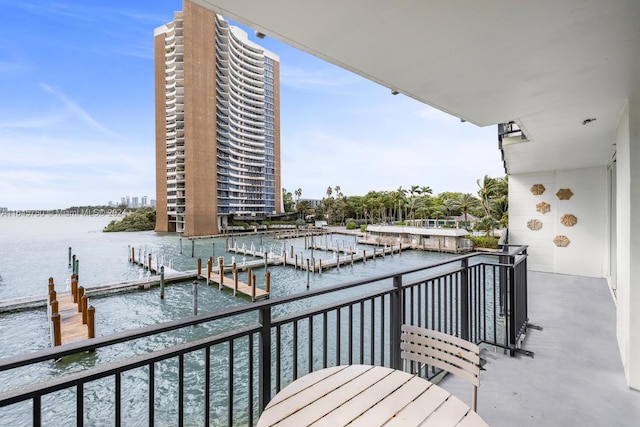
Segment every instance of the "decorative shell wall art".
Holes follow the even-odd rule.
[[[568,237],[563,235],[557,235],[553,240],[553,241],[557,247],[565,247],[569,245],[570,241]]]
[[[573,195],[572,191],[569,189],[560,189],[556,194],[557,197],[561,200],[569,200]]]
[[[543,184],[534,184],[531,188],[530,190],[533,195],[540,195],[544,193],[546,189],[545,188]]]
[[[536,231],[542,228],[543,224],[540,220],[536,219],[532,219],[527,222],[527,226],[530,230],[535,231]]]
[[[561,217],[560,222],[565,226],[570,227],[574,226],[577,222],[577,218],[575,215],[571,214],[566,214]]]
[[[543,214],[548,213],[551,209],[551,205],[545,202],[541,202],[537,204],[536,205],[536,211]]]

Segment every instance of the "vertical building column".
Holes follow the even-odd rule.
[[[217,214],[217,156],[216,129],[216,62],[215,13],[185,0],[183,17],[184,45],[184,84],[185,150],[185,236],[209,235],[218,233]]]
[[[154,37],[154,69],[155,91],[155,139],[156,185],[156,222],[155,231],[160,232],[165,232],[169,231],[169,224],[167,204],[167,152],[166,111],[166,91],[165,87],[166,83],[165,60],[165,33],[157,31]]]
[[[620,120],[616,136],[617,162],[616,216],[617,222],[617,274],[616,293],[617,315],[617,337],[628,386],[640,390],[640,336],[637,332],[640,328],[640,98],[630,98]]]

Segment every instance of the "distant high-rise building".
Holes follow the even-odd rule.
[[[175,12],[174,21],[155,29],[156,159],[156,188],[157,210],[156,231],[177,231],[189,236],[217,234],[231,220],[257,220],[282,211],[280,172],[280,152],[279,57],[248,39],[246,32],[228,23],[224,18],[189,1],[184,0],[182,12]]]
[[[121,196],[121,205],[124,206],[128,206],[127,198],[123,196],[122,198]]]
[[[134,196],[131,200],[131,204],[130,207],[135,208],[139,208],[140,206],[139,202],[139,198]]]
[[[148,196],[143,196],[141,200],[141,206],[144,207],[148,206]]]

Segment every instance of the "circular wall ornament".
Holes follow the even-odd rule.
[[[557,247],[565,247],[569,245],[570,241],[568,237],[563,235],[557,235],[553,240],[553,241]]]
[[[530,230],[535,231],[536,231],[542,228],[543,224],[540,220],[536,219],[532,219],[527,222],[527,226]]]
[[[569,200],[573,195],[572,191],[569,189],[560,189],[556,194],[557,197],[561,200]]]
[[[545,188],[543,184],[534,184],[531,188],[530,190],[533,195],[539,195],[543,194],[546,189]]]
[[[551,206],[549,203],[543,202],[539,202],[541,203],[536,204],[536,211],[543,214],[548,213],[550,210]]]
[[[577,218],[575,215],[571,214],[566,214],[561,217],[560,222],[564,225],[568,227],[574,226],[577,222]]]

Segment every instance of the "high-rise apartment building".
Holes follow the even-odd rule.
[[[218,234],[231,220],[257,220],[282,211],[280,174],[279,75],[279,57],[249,40],[246,32],[228,23],[223,17],[185,0],[182,12],[175,12],[174,21],[155,29],[156,163],[156,192],[157,214],[156,231],[177,231],[189,236]]]

